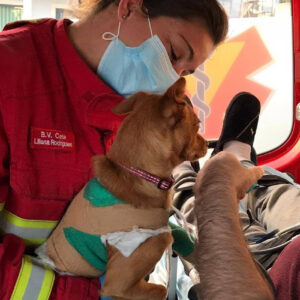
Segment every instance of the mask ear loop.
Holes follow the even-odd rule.
[[[152,38],[153,36],[152,28],[150,20],[149,15],[147,17],[150,31],[151,35]]]
[[[120,32],[121,22],[119,22],[117,34],[115,34],[111,32],[104,32],[102,35],[103,40],[110,41],[114,41],[112,40],[118,39]],[[151,37],[153,37],[153,33],[151,23],[149,16],[147,16],[149,28],[151,35]]]
[[[118,39],[120,32],[121,22],[119,22],[117,34],[115,34],[111,32],[104,32],[102,35],[103,40],[110,41],[114,41],[112,40]]]

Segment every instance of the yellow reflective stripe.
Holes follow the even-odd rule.
[[[4,208],[5,202],[1,203],[0,204],[0,210],[1,212]]]
[[[53,271],[48,267],[42,265],[38,262],[36,262],[30,257],[26,255],[23,259],[21,269],[10,300],[48,300],[50,296],[55,279],[55,275]]]
[[[19,227],[28,228],[45,228],[51,229],[55,227],[59,221],[36,220],[30,220],[21,218],[7,211],[8,210],[3,210],[2,214],[5,219],[14,225]]]
[[[21,300],[23,297],[26,290],[27,285],[29,280],[32,268],[32,264],[31,259],[29,256],[25,256],[22,261],[22,264],[20,272],[11,297],[10,300]]]
[[[47,267],[45,267],[46,269],[45,277],[41,287],[41,289],[38,297],[37,300],[44,300],[48,299],[51,293],[53,285],[55,278],[54,272],[50,269]]]
[[[31,246],[36,246],[40,245],[48,238],[52,231],[55,227],[59,221],[37,220],[30,220],[21,218],[8,211],[5,208],[0,214],[0,231],[6,234],[10,233],[20,237],[25,241],[26,245]]]

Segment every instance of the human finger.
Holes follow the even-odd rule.
[[[250,177],[252,182],[256,182],[258,180],[262,177],[264,173],[264,169],[261,167],[253,166],[255,167],[248,168],[248,172],[250,175]]]
[[[260,167],[252,167],[250,168],[244,169],[244,172],[246,172],[245,176],[242,177],[246,180],[241,181],[239,187],[237,191],[237,195],[238,201],[239,201],[244,198],[245,195],[248,189],[249,192],[249,187],[251,190],[251,186],[253,186],[257,181],[257,180],[261,178],[264,173],[264,169]]]

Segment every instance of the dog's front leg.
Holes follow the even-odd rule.
[[[123,256],[117,249],[109,245],[107,247],[109,260],[107,264],[106,278],[104,286],[101,291],[101,295],[118,299],[143,300],[165,300],[167,292],[165,286],[147,283],[144,279],[152,270],[163,254],[163,253],[173,241],[172,235],[168,232],[166,232],[150,238],[140,245],[128,258]]]

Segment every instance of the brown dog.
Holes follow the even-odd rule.
[[[90,196],[87,186],[79,193],[71,203],[63,219],[47,241],[46,250],[48,256],[59,270],[85,276],[99,276],[104,270],[97,266],[97,263],[93,264],[96,253],[90,253],[92,248],[99,242],[97,237],[113,232],[130,232],[136,227],[154,231],[163,228],[167,228],[168,220],[168,213],[171,203],[170,193],[166,190],[159,189],[156,185],[128,172],[128,167],[146,171],[162,179],[170,178],[173,168],[185,160],[193,161],[205,155],[207,150],[206,142],[198,133],[200,122],[192,108],[185,100],[185,79],[181,78],[163,95],[155,95],[144,93],[137,93],[114,108],[115,113],[128,115],[122,124],[108,155],[93,157],[94,173],[100,183],[109,193],[108,198],[115,197],[122,200],[108,207],[99,206],[94,196]],[[106,242],[107,258],[105,286],[101,289],[101,295],[121,299],[161,300],[165,299],[167,291],[163,286],[147,283],[144,279],[151,271],[173,240],[171,233],[166,230],[148,238],[139,245],[130,256],[126,257],[115,247]],[[93,241],[90,245],[86,257],[83,243],[85,239]],[[81,233],[88,233],[84,237]]]

